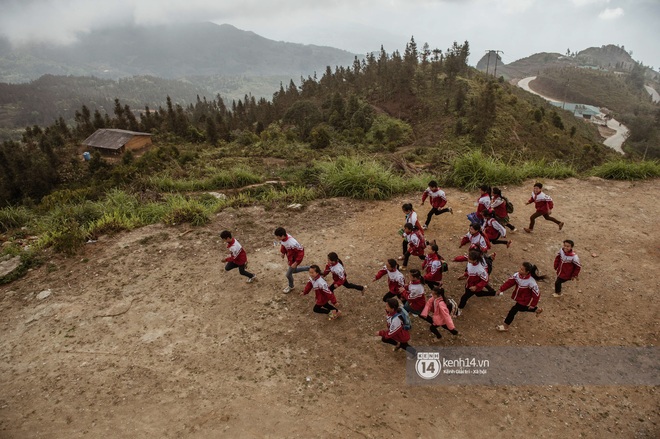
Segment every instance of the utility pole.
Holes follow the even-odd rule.
[[[495,62],[494,77],[496,77],[497,67],[497,61],[499,57],[499,53],[504,53],[504,52],[499,50],[495,50],[496,55]]]
[[[489,65],[491,50],[487,50],[486,52],[488,53],[487,63],[487,67],[486,74],[488,76],[489,69]]]

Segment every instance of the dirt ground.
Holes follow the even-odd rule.
[[[200,437],[469,438],[585,437],[660,438],[660,400],[657,387],[595,386],[463,386],[409,387],[405,379],[405,355],[376,340],[374,332],[385,327],[382,297],[387,288],[385,279],[369,283],[384,260],[400,254],[400,239],[396,233],[402,222],[401,203],[410,200],[418,207],[420,193],[383,202],[362,202],[341,199],[317,201],[299,211],[257,207],[222,211],[206,228],[152,226],[100,239],[75,258],[56,257],[18,281],[0,287],[0,438],[68,438],[91,437],[152,438]],[[554,215],[567,223],[563,231],[541,219],[531,236],[521,231],[534,207],[525,205],[533,182],[503,190],[516,207],[511,221],[519,227],[512,248],[498,247],[492,284],[498,287],[525,259],[538,264],[543,272],[551,274],[553,259],[563,239],[573,239],[584,266],[579,283],[565,283],[565,298],[552,298],[552,283],[541,284],[543,315],[519,314],[508,334],[494,331],[513,303],[507,295],[497,298],[473,298],[456,324],[460,336],[445,335],[437,341],[429,335],[428,325],[414,325],[411,343],[418,346],[657,346],[658,338],[657,272],[660,253],[658,181],[637,183],[571,179],[545,182],[555,202]],[[350,281],[370,284],[364,297],[352,290],[338,289],[338,300],[346,315],[335,322],[312,313],[313,296],[299,296],[307,275],[296,274],[296,291],[283,295],[285,264],[278,255],[272,231],[281,224],[306,247],[305,263],[325,264],[327,252],[336,250],[345,263]],[[463,253],[457,247],[478,194],[446,189],[455,214],[435,216],[426,237],[437,239],[446,258]],[[217,233],[229,228],[246,248],[257,282],[248,285],[236,270],[225,274],[221,260],[227,252]],[[448,295],[458,300],[463,289],[458,279],[464,264],[451,264],[446,283]],[[52,295],[39,301],[37,294],[49,288]],[[425,217],[429,204],[417,210]]]

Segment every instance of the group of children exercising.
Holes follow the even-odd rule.
[[[536,266],[529,262],[523,262],[518,270],[496,290],[489,283],[496,253],[489,254],[492,245],[501,244],[509,248],[513,241],[507,238],[507,227],[512,233],[517,229],[509,222],[509,213],[513,213],[513,206],[502,194],[500,189],[482,185],[475,212],[467,216],[470,221],[467,234],[461,240],[459,248],[468,246],[467,254],[456,256],[453,262],[466,262],[466,268],[458,280],[465,280],[464,292],[457,304],[453,299],[445,297],[442,274],[448,271],[448,263],[439,255],[437,242],[425,239],[425,233],[433,217],[445,213],[453,214],[452,208],[447,206],[446,194],[438,186],[437,181],[431,181],[422,196],[422,206],[428,198],[431,205],[424,224],[420,224],[412,205],[408,203],[401,206],[405,217],[403,228],[399,230],[402,239],[401,267],[395,259],[388,259],[382,269],[375,274],[373,282],[387,276],[388,290],[382,299],[385,304],[387,328],[377,332],[382,341],[412,354],[416,351],[410,344],[411,314],[430,324],[429,331],[438,339],[443,337],[437,328],[442,328],[454,335],[458,334],[452,319],[461,315],[471,297],[497,296],[512,288],[511,297],[515,302],[501,325],[496,326],[497,331],[506,332],[518,312],[531,312],[538,316],[544,311],[539,305],[540,293],[538,283],[548,276],[540,275]],[[327,314],[330,321],[338,318],[343,314],[337,307],[336,289],[341,286],[360,291],[363,295],[368,286],[349,283],[344,265],[336,252],[329,253],[323,270],[319,265],[301,266],[304,256],[304,247],[283,228],[279,226],[273,233],[279,241],[281,257],[287,259],[288,268],[286,274],[288,284],[283,291],[289,294],[294,288],[293,273],[308,272],[309,279],[300,295],[308,295],[313,289],[315,296],[314,313]],[[562,284],[571,280],[577,280],[581,267],[579,259],[573,250],[574,242],[566,239],[554,260],[556,274],[554,298],[562,295]],[[542,183],[536,183],[527,204],[535,203],[535,211],[525,232],[532,233],[537,218],[542,217],[557,224],[560,231],[565,224],[552,217],[553,199],[543,193]],[[257,277],[246,270],[247,258],[245,251],[228,230],[219,235],[227,244],[230,253],[226,260],[225,271],[238,268],[241,275],[247,277],[247,282],[253,282]],[[421,270],[409,269],[409,280],[404,276],[411,254],[422,261]],[[332,279],[330,284],[324,278],[330,274]],[[427,298],[425,286],[430,289],[431,294]]]

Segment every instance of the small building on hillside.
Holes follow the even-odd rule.
[[[152,142],[150,133],[146,133],[117,129],[99,129],[83,141],[83,145],[87,147],[92,147],[105,154],[122,154],[127,150],[137,150],[151,144]]]

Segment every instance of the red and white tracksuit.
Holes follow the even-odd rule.
[[[244,266],[247,262],[247,256],[245,251],[242,247],[240,243],[234,238],[231,242],[227,243],[227,248],[229,249],[230,255],[224,259],[224,262],[231,262],[238,266]]]
[[[407,300],[411,308],[416,311],[420,312],[423,310],[426,303],[426,298],[425,294],[424,287],[419,281],[413,280],[410,284],[405,286],[402,295],[405,300]]]
[[[410,340],[410,336],[409,331],[404,328],[402,318],[398,316],[394,318],[396,311],[387,314],[387,321],[388,329],[379,331],[378,335],[386,339],[391,339],[397,342],[402,343],[406,343]]]
[[[304,249],[302,245],[291,236],[288,234],[280,243],[281,245],[280,252],[287,256],[288,265],[291,266],[296,262],[299,264],[301,263],[304,257]]]
[[[581,269],[581,265],[578,257],[576,253],[572,251],[569,253],[565,253],[563,248],[561,248],[557,255],[554,262],[554,267],[559,278],[565,280],[571,280],[579,275]]]
[[[397,269],[393,271],[389,271],[386,266],[379,270],[375,276],[374,280],[378,280],[386,274],[387,274],[388,278],[388,286],[389,292],[397,296],[400,296],[404,288],[405,284],[405,279],[402,273]]]
[[[538,285],[535,279],[529,274],[522,276],[516,271],[500,288],[499,291],[502,292],[510,288],[515,286],[511,296],[512,299],[522,306],[532,307],[536,307],[540,298],[540,293]]]
[[[439,209],[443,208],[446,205],[447,201],[445,192],[438,188],[434,192],[429,186],[424,192],[422,196],[422,204],[428,197],[432,208]]]
[[[469,232],[462,238],[460,246],[470,243],[470,249],[475,248],[480,249],[484,254],[492,247],[488,239],[484,234],[480,232],[473,234]]]
[[[303,291],[303,295],[306,295],[313,289],[315,293],[316,305],[322,306],[329,302],[334,304],[338,303],[336,297],[332,291],[331,292],[327,283],[324,278],[320,275],[315,278],[310,277],[308,282],[305,287]]]
[[[443,273],[442,270],[442,261],[439,256],[435,253],[426,254],[426,258],[422,264],[422,267],[425,271],[424,278],[425,280],[440,283],[442,282]]]
[[[540,212],[543,214],[548,214],[552,210],[554,206],[552,198],[542,192],[538,194],[532,193],[531,197],[528,201],[529,203],[534,202],[536,211]]]

